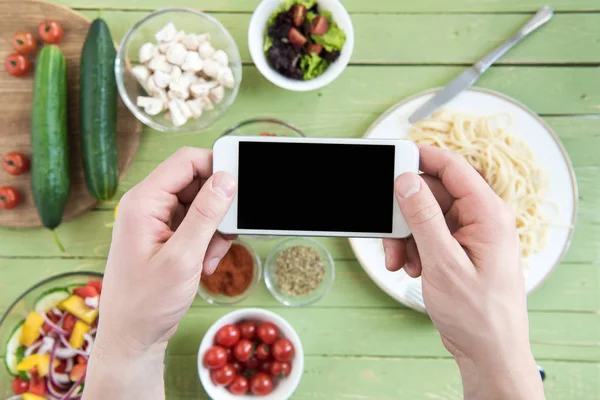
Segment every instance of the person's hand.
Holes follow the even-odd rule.
[[[420,146],[422,176],[409,172],[398,177],[395,183],[395,195],[413,236],[404,240],[384,240],[387,269],[394,271],[403,268],[410,277],[422,277],[423,295],[426,308],[433,322],[440,333],[445,347],[455,356],[462,374],[466,399],[538,399],[544,396],[540,377],[532,356],[529,342],[528,321],[523,271],[520,263],[519,242],[514,216],[511,210],[494,192],[474,168],[462,156],[430,146]]]
[[[162,374],[162,362],[166,345],[195,298],[202,271],[211,274],[230,247],[230,239],[215,231],[229,209],[236,190],[235,178],[225,173],[212,174],[212,152],[206,149],[182,148],[158,167],[144,180],[124,195],[120,202],[104,278],[100,307],[100,322],[86,381],[86,399],[101,399],[165,398]]]

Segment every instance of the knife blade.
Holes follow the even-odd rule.
[[[550,20],[553,16],[553,9],[548,6],[544,6],[522,27],[510,38],[503,43],[482,59],[464,71],[450,82],[448,85],[415,111],[408,119],[411,125],[425,118],[438,108],[449,101],[463,91],[473,85],[482,74],[498,59],[520,41],[541,26]]]

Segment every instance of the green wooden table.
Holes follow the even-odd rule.
[[[202,8],[219,18],[236,38],[244,62],[243,81],[238,100],[222,120],[202,133],[173,135],[145,129],[140,149],[120,188],[118,197],[148,174],[160,162],[182,145],[209,147],[226,127],[243,120],[259,116],[280,118],[297,125],[312,136],[360,137],[373,120],[390,106],[405,97],[431,87],[444,85],[465,67],[504,40],[546,2],[537,0],[344,0],[355,25],[356,44],[351,64],[339,79],[326,88],[308,94],[283,91],[266,81],[252,64],[248,53],[246,33],[250,15],[259,0],[58,0],[90,17],[102,16],[111,27],[115,40],[120,40],[128,28],[151,9],[175,5]],[[532,345],[535,358],[549,372],[545,386],[548,399],[600,399],[600,156],[600,0],[548,0],[557,12],[553,21],[512,50],[484,75],[478,85],[500,91],[519,99],[543,116],[557,132],[572,158],[580,189],[579,219],[572,247],[561,266],[529,300]],[[280,306],[263,286],[240,307],[264,307],[278,312],[293,324],[303,340],[306,356],[304,376],[294,399],[462,399],[462,392],[458,370],[428,318],[396,303],[373,284],[358,264],[345,239],[319,239],[335,255],[337,274],[334,288],[321,302],[309,308],[291,309]],[[0,313],[23,290],[45,277],[72,270],[103,270],[112,232],[103,226],[111,221],[114,202],[102,205],[57,229],[68,253],[59,253],[46,230],[0,230]],[[233,308],[210,306],[199,299],[195,302],[170,345],[167,391],[169,400],[206,398],[196,375],[196,354],[201,338],[211,323]],[[263,258],[268,252],[273,242],[255,242]]]

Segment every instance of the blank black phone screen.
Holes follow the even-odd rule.
[[[379,233],[392,233],[393,226],[395,145],[329,144],[301,143],[250,142],[240,141],[239,146],[238,187],[238,229]]]

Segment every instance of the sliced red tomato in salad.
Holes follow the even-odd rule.
[[[73,290],[73,294],[74,294],[84,299],[91,297],[95,297],[99,296],[99,291],[94,287],[90,285],[86,286],[85,286],[77,288]]]
[[[46,394],[46,382],[45,378],[40,377],[36,371],[32,371],[30,374],[29,388],[28,391],[33,394],[38,395],[42,395]]]
[[[76,322],[76,317],[71,314],[67,313],[63,321],[63,323],[62,328],[70,334],[73,330],[74,326]]]
[[[13,392],[18,395],[18,394],[22,394],[28,391],[29,387],[29,383],[28,382],[23,380],[19,377],[15,377],[13,380],[12,385]]]
[[[91,280],[88,282],[88,286],[95,288],[99,295],[102,291],[102,281],[95,281]]]

